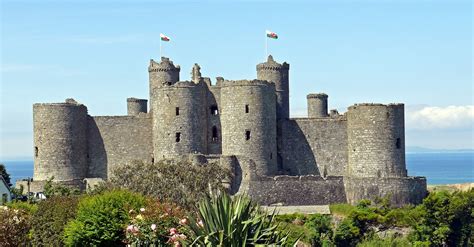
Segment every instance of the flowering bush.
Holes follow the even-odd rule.
[[[188,220],[184,217],[184,213],[180,208],[170,204],[162,203],[149,199],[147,202],[146,206],[137,211],[133,210],[129,210],[129,218],[131,219],[125,230],[126,239],[123,241],[131,246],[160,246],[169,245],[180,246],[180,243],[187,238],[184,230]]]
[[[0,245],[5,247],[12,246],[25,246],[28,242],[28,233],[30,229],[30,220],[31,218],[29,214],[23,210],[19,209],[14,209],[4,206],[0,206]]]

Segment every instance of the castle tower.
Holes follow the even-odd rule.
[[[276,62],[270,54],[267,60],[265,63],[261,63],[257,65],[257,79],[269,81],[274,83],[275,85],[277,99],[277,119],[285,119],[289,118],[289,64],[285,62],[282,65]]]
[[[328,117],[328,95],[323,93],[320,93],[316,94],[308,94],[307,96],[308,116],[309,118]]]
[[[265,81],[257,80],[250,81],[244,80],[238,81],[223,81],[221,89],[221,114],[222,136],[222,155],[228,155],[245,156],[253,160],[256,164],[256,173],[264,175],[272,175],[276,173],[277,169],[276,121],[276,105],[275,86],[271,83]]]
[[[179,65],[175,66],[172,61],[165,57],[161,57],[161,62],[157,62],[152,59],[150,60],[150,64],[148,68],[149,74],[149,80],[150,108],[150,112],[154,111],[153,110],[153,106],[155,103],[156,98],[153,94],[154,89],[160,87],[164,84],[173,84],[179,81],[179,77],[180,67]]]
[[[130,116],[135,116],[139,114],[140,113],[147,113],[147,101],[146,99],[128,98],[127,99],[127,114]]]
[[[205,154],[207,150],[207,117],[205,109],[206,105],[206,87],[203,82],[195,83],[191,81],[181,81],[171,85],[165,84],[159,87],[155,88],[153,93],[155,97],[153,108],[153,140],[154,160],[178,158],[180,156],[192,153],[198,153]]]
[[[405,147],[404,124],[404,104],[392,104],[388,105],[376,104],[357,104],[348,108],[347,117],[348,149],[348,176],[357,177],[406,177],[407,173],[405,163]]]
[[[52,177],[57,181],[81,180],[85,178],[87,171],[88,160],[87,137],[87,126],[88,116],[86,106],[80,104],[69,98],[65,103],[33,104],[33,111],[34,137],[34,180],[47,180]]]

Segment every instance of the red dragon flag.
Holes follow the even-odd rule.
[[[266,31],[266,36],[269,38],[274,39],[278,39],[278,35],[274,32],[267,30]]]
[[[160,32],[160,37],[161,41],[169,42],[170,40],[171,39],[167,36],[161,33]]]

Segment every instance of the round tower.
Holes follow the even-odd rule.
[[[195,153],[205,154],[207,149],[207,125],[205,85],[201,82],[197,84],[190,81],[181,81],[171,85],[164,85],[154,89],[154,94],[156,99],[153,106],[153,136],[154,160],[178,158],[184,155]]]
[[[147,113],[147,101],[146,99],[128,98],[127,99],[127,114],[130,116],[135,116],[139,114],[140,113]]]
[[[276,62],[271,55],[269,55],[267,61],[263,63],[257,64],[257,80],[264,80],[272,82],[275,84],[276,95],[277,109],[277,119],[285,119],[289,118],[289,64],[285,62],[282,65]]]
[[[151,58],[149,68],[148,66],[149,76],[150,110],[151,113],[153,110],[153,106],[155,103],[156,98],[153,94],[154,89],[160,87],[165,84],[171,85],[179,81],[179,77],[180,67],[179,65],[175,66],[172,61],[165,57],[161,57],[161,61],[158,63]]]
[[[376,104],[357,104],[348,108],[347,117],[348,149],[348,176],[357,177],[407,177],[405,161],[404,111],[404,104],[392,104],[388,105]]]
[[[243,80],[239,81],[224,81],[221,90],[221,115],[222,137],[222,155],[230,155],[245,156],[253,160],[256,164],[256,170],[257,174],[266,175],[271,175],[276,174],[277,170],[276,120],[276,109],[275,102],[276,100],[274,84],[266,81],[256,80],[250,81]]]
[[[328,95],[323,93],[319,93],[317,94],[308,94],[307,96],[308,116],[309,118],[313,118],[328,117]]]
[[[34,180],[47,180],[53,176],[55,181],[60,181],[81,180],[85,178],[87,172],[88,160],[87,137],[87,130],[88,116],[86,106],[79,104],[73,100],[68,100],[64,103],[34,104],[33,109],[34,139]]]

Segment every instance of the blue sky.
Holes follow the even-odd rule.
[[[124,115],[126,111],[126,97],[148,97],[147,68],[150,58],[159,59],[159,32],[171,36],[171,42],[163,45],[163,53],[182,67],[181,79],[188,79],[193,63],[200,63],[204,77],[222,76],[227,79],[256,78],[255,65],[264,59],[265,29],[279,33],[280,40],[269,40],[269,51],[277,61],[290,63],[291,115],[306,116],[306,93],[323,92],[329,94],[329,108],[337,108],[341,112],[354,103],[369,102],[387,103],[403,101],[406,105],[407,145],[437,148],[474,148],[473,139],[474,108],[473,103],[472,64],[472,1],[374,1],[203,1],[76,1],[5,1],[1,2],[1,31],[0,158],[32,156],[32,104],[36,102],[61,102],[70,97],[87,105],[91,115]]]

